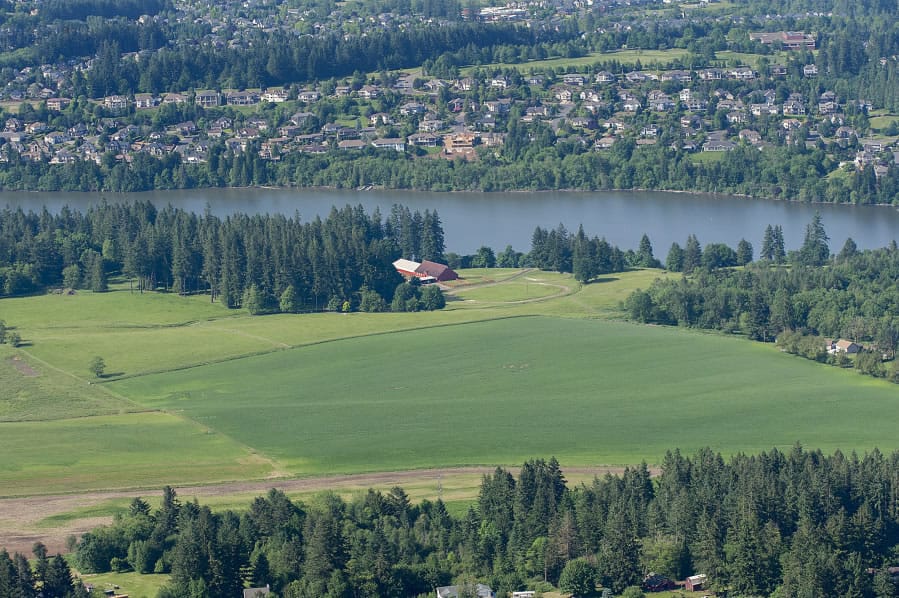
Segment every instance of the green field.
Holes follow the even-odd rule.
[[[0,460],[0,496],[24,496],[49,492],[68,492],[107,488],[157,488],[170,484],[235,480],[266,477],[275,469],[269,461],[211,428],[169,414],[154,412],[39,422],[1,423],[0,428],[4,444],[4,459]]]
[[[83,575],[79,576],[85,585],[92,585],[95,589],[91,595],[101,594],[107,589],[115,589],[117,594],[126,594],[131,598],[151,598],[157,595],[159,589],[169,581],[170,575],[139,574],[133,572],[129,573],[112,573]]]
[[[461,69],[463,75],[469,74],[476,69],[517,68],[524,71],[535,71],[573,67],[578,68],[592,66],[600,63],[615,61],[621,64],[632,66],[639,62],[643,65],[658,64],[666,64],[681,61],[690,54],[686,49],[673,48],[665,50],[643,50],[639,49],[621,50],[610,52],[595,52],[578,58],[557,58],[541,60],[536,60],[520,63],[491,63],[468,67]]]
[[[222,481],[479,464],[515,465],[530,457],[555,455],[568,466],[658,462],[668,448],[689,450],[708,445],[727,454],[801,443],[826,449],[896,448],[892,432],[876,415],[896,406],[894,388],[870,379],[807,362],[738,338],[622,323],[619,305],[635,288],[647,288],[662,270],[636,270],[582,285],[569,275],[531,270],[469,269],[449,293],[447,308],[439,312],[407,314],[325,314],[253,317],[208,302],[208,298],[131,292],[121,285],[106,294],[50,295],[0,301],[1,316],[27,340],[23,349],[0,349],[0,384],[12,391],[0,395],[0,430],[8,447],[0,471],[0,496],[42,494],[116,488],[158,489],[163,484],[208,484]],[[108,362],[107,377],[96,381],[86,367],[94,354]],[[464,503],[471,488],[446,497]],[[428,484],[419,489],[423,496],[434,493]]]
[[[897,448],[893,424],[876,415],[899,405],[899,397],[889,385],[784,355],[769,347],[727,337],[621,323],[543,318],[509,319],[336,342],[171,373],[139,377],[112,383],[115,390],[151,408],[174,412],[203,423],[275,459],[293,475],[388,470],[466,464],[518,463],[535,455],[555,455],[566,465],[657,462],[671,446],[690,451],[707,445],[725,453],[752,452],[795,444],[831,449]]]

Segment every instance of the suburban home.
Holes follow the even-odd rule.
[[[412,145],[426,147],[437,147],[440,137],[432,133],[416,133],[407,137],[407,142]]]
[[[685,587],[686,591],[694,591],[705,590],[707,583],[707,575],[703,574],[691,576],[686,579]]]
[[[814,77],[818,75],[818,70],[816,64],[811,64],[803,66],[803,75],[806,77]]]
[[[459,586],[445,586],[443,587],[438,587],[436,591],[437,598],[458,598],[460,591]],[[490,587],[484,584],[478,583],[475,588],[475,591],[478,598],[495,598],[496,595]]]
[[[398,152],[402,152],[405,151],[405,139],[399,138],[379,138],[372,141],[372,146],[379,149],[392,149]]]
[[[127,96],[117,95],[105,96],[103,103],[104,107],[112,111],[120,112],[126,110],[128,105],[128,100]]]
[[[259,97],[256,93],[244,91],[239,91],[235,92],[229,92],[225,94],[226,105],[245,106],[254,105],[259,102]]]
[[[297,94],[297,99],[302,102],[306,103],[317,102],[320,98],[320,93],[315,90],[302,90]]]
[[[195,98],[195,103],[200,106],[205,107],[217,107],[220,103],[220,96],[218,92],[209,90],[196,91]]]
[[[275,103],[281,103],[287,101],[289,97],[288,91],[284,89],[271,89],[267,90],[262,94],[261,99],[266,102]]]
[[[159,104],[158,99],[151,94],[147,93],[140,93],[134,95],[135,107],[138,109],[144,109],[151,108]],[[48,102],[48,109],[49,107],[49,100]]]
[[[60,98],[50,98],[46,100],[46,104],[48,109],[52,111],[60,111],[66,108],[70,104],[70,99],[66,98]]]
[[[736,146],[734,143],[724,140],[709,140],[703,144],[702,149],[703,152],[721,152],[733,150]]]

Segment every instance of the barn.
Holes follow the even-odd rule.
[[[417,262],[401,258],[393,262],[393,265],[399,274],[408,279],[419,275],[415,272],[422,265]]]
[[[439,282],[449,281],[458,279],[458,274],[446,265],[426,260],[424,260],[419,266],[416,271],[416,276],[423,278],[426,277],[432,277]]]
[[[401,258],[393,262],[393,265],[399,274],[408,279],[415,278],[420,279],[423,283],[430,282],[442,282],[458,279],[458,274],[446,265],[426,260],[420,263],[410,260]]]

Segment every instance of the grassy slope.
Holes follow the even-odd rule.
[[[111,414],[141,409],[134,404],[116,397],[100,386],[87,384],[32,358],[4,344],[0,348],[0,422],[58,419]]]
[[[265,477],[273,471],[272,464],[252,451],[206,426],[164,413],[137,413],[121,415],[80,418],[60,421],[9,423],[0,424],[5,456],[0,462],[0,496],[24,496],[49,492],[69,492],[103,488],[161,487],[167,484],[222,481]]]
[[[782,355],[771,348],[725,337],[619,323],[538,318],[506,320],[344,341],[178,372],[114,382],[115,389],[153,408],[178,410],[276,458],[295,474],[382,470],[474,463],[517,463],[535,455],[557,455],[564,464],[658,462],[666,449],[676,446],[688,451],[707,445],[727,453],[791,446],[795,442],[826,449],[897,448],[893,426],[876,414],[899,407],[899,398],[888,384],[864,381],[856,375]]]

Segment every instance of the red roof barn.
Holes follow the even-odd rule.
[[[446,281],[454,280],[458,279],[458,274],[446,265],[424,260],[416,270],[416,275],[420,277],[432,277],[441,282]]]

